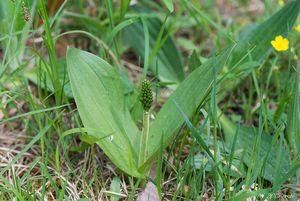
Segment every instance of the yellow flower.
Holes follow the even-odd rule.
[[[279,5],[282,6],[283,6],[285,2],[283,1],[285,0],[278,0]]]
[[[276,36],[274,41],[273,39],[271,42],[271,43],[275,50],[278,51],[284,51],[288,50],[289,46],[289,42],[287,38],[283,38],[280,34],[279,36]]]
[[[299,32],[300,32],[300,25],[298,25],[294,28]]]

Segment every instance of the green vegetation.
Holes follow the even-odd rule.
[[[0,200],[144,200],[174,200],[278,200],[300,200],[300,69],[299,65],[300,25],[297,20],[300,9],[300,0],[283,1],[271,0],[260,2],[230,0],[226,1],[191,1],[187,0],[137,1],[124,0],[120,1],[40,0],[0,0],[0,193]]]

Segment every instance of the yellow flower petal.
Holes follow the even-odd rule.
[[[276,49],[275,47],[277,47],[277,44],[275,40],[272,40],[271,42],[272,46]]]
[[[280,35],[279,35],[274,38],[276,39],[271,41],[271,45],[273,46],[276,51],[284,51],[288,50],[289,46],[289,40],[286,38],[284,38]]]
[[[298,25],[294,28],[299,32],[300,32],[300,25]]]
[[[283,38],[280,34],[279,36],[276,36],[275,41],[278,42],[283,40]]]
[[[282,50],[284,51],[288,50],[289,46],[289,42],[288,39],[284,38],[286,39],[283,39]]]

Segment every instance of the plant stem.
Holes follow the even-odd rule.
[[[139,167],[146,161],[147,149],[147,145],[148,137],[150,122],[150,115],[148,111],[145,111],[144,113],[143,120],[143,124],[142,137],[140,143],[140,148],[139,163]]]

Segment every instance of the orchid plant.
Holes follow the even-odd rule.
[[[251,70],[257,67],[272,49],[272,45],[281,50],[286,48],[286,41],[282,37],[271,43],[275,36],[286,36],[291,27],[293,27],[300,8],[300,1],[291,1],[275,14],[231,46],[226,48],[217,55],[213,56],[187,76],[176,88],[157,114],[154,120],[150,121],[151,106],[152,100],[151,83],[147,80],[143,81],[141,87],[140,98],[144,111],[143,126],[141,130],[132,117],[126,101],[125,86],[121,70],[113,67],[109,63],[93,54],[70,47],[67,52],[67,67],[73,95],[85,130],[94,130],[98,132],[87,132],[93,137],[104,152],[117,167],[131,176],[142,178],[146,176],[157,156],[161,146],[166,147],[175,137],[177,132],[187,120],[180,114],[184,113],[187,117],[191,117],[199,107],[203,106],[212,88],[216,83],[225,82],[219,89],[223,94],[238,84],[238,82],[225,80],[226,75],[238,73],[243,76],[247,76]],[[222,123],[225,128],[225,135],[232,135],[231,124],[222,119]],[[227,74],[221,70],[226,65]],[[268,163],[274,163],[273,159],[268,159]],[[249,64],[249,68],[244,68]],[[232,137],[224,136],[228,139]]]

